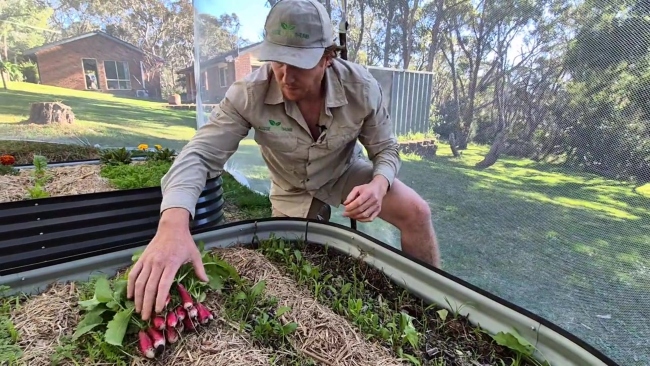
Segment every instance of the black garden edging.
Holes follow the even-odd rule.
[[[160,187],[146,188],[56,197],[0,203],[0,276],[48,266],[69,261],[130,248],[137,246],[143,241],[150,240],[155,234],[160,215],[159,211],[162,195]],[[206,180],[206,185],[197,203],[195,217],[190,223],[192,233],[220,224],[224,219],[222,177]]]

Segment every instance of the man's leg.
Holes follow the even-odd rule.
[[[440,254],[436,236],[431,217],[430,206],[415,191],[396,178],[390,189],[383,199],[381,212],[378,217],[400,229],[402,250],[406,253],[436,267],[440,268]],[[341,198],[343,202],[354,187],[368,183],[372,180],[373,170],[372,163],[364,160],[359,160],[352,165],[337,185],[341,184]]]

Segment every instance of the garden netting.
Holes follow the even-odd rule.
[[[340,42],[339,26],[347,20],[347,59],[366,66],[381,86],[401,149],[402,166],[398,178],[416,191],[430,206],[441,250],[444,270],[553,322],[624,366],[650,365],[650,102],[650,1],[581,0],[320,0],[333,21],[335,42]],[[0,52],[4,90],[0,95],[0,139],[16,141],[36,140],[113,147],[160,144],[180,151],[231,86],[263,65],[257,58],[267,13],[278,0],[227,1],[223,0],[6,0],[0,2]],[[241,182],[260,192],[269,193],[269,173],[251,132],[225,167]],[[31,120],[30,102],[60,102],[71,107],[76,119],[72,125]],[[358,229],[393,246],[400,247],[399,231],[379,218],[370,224],[359,223]],[[332,211],[333,222],[349,225],[339,206]],[[408,147],[424,141],[428,147],[419,153]]]

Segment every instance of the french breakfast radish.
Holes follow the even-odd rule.
[[[195,306],[191,296],[184,286],[182,284],[178,283],[177,285],[177,289],[180,295],[182,303],[183,308],[188,311]]]
[[[204,325],[208,323],[213,317],[210,311],[202,304],[197,302],[196,306],[198,314],[197,318],[199,323]]]
[[[153,341],[153,346],[156,351],[156,354],[161,354],[164,350],[166,341],[164,336],[162,332],[152,327],[147,328],[147,332]]]
[[[191,318],[190,317],[186,317],[185,319],[184,317],[183,323],[182,321],[185,330],[195,330],[195,325]]]
[[[187,314],[184,308],[180,305],[175,309],[175,313],[178,319],[178,321],[183,321]]]
[[[173,311],[171,311],[167,313],[166,320],[166,325],[169,327],[176,327],[176,326],[178,322],[178,318],[175,312]]]
[[[161,331],[165,329],[166,322],[164,317],[160,316],[156,316],[153,320],[153,327],[158,330],[162,330]]]
[[[151,359],[155,358],[156,351],[154,348],[152,340],[146,331],[142,330],[138,331],[139,343],[139,351],[147,358]]]
[[[173,344],[177,342],[179,338],[179,333],[174,327],[168,326],[166,328],[166,337],[167,341],[171,344]]]

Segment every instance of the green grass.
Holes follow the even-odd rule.
[[[453,158],[448,146],[442,145],[434,161],[427,161],[414,156],[405,156],[399,178],[415,189],[431,206],[434,222],[440,242],[444,269],[482,288],[543,316],[583,338],[608,354],[630,362],[634,354],[649,362],[650,355],[639,356],[636,350],[650,334],[647,303],[650,291],[650,185],[639,186],[523,159],[503,157],[490,169],[480,170],[473,167],[488,150],[484,147],[469,147],[460,159]],[[612,315],[612,320],[604,320],[596,316]]]
[[[0,90],[0,135],[17,139],[30,139],[60,142],[84,141],[105,146],[136,146],[142,142],[151,145],[158,144],[179,150],[195,133],[196,121],[195,112],[186,110],[174,110],[164,107],[164,102],[142,100],[133,98],[121,97],[99,92],[81,91],[36,84],[14,82],[8,84],[9,91]],[[24,123],[29,117],[30,102],[60,101],[71,106],[77,120],[73,126],[37,126]]]

